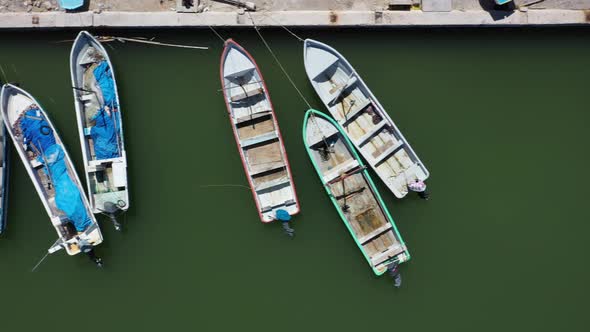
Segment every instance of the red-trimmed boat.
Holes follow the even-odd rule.
[[[283,141],[268,91],[261,73],[255,61],[247,51],[232,39],[227,39],[221,58],[220,73],[222,89],[236,143],[261,221],[270,222],[276,219],[284,220],[285,211],[290,215],[297,214],[300,210],[292,175]]]

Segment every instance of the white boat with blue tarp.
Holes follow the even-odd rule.
[[[103,239],[100,229],[92,212],[70,158],[64,146],[53,125],[40,105],[30,94],[18,87],[7,83],[2,88],[0,95],[0,111],[8,133],[32,181],[56,231],[59,238],[48,251],[52,253],[63,248],[70,255],[91,251],[93,247],[101,243]]]
[[[126,211],[129,207],[129,199],[127,175],[127,162],[124,142],[121,109],[113,67],[106,51],[99,41],[86,31],[81,31],[77,37],[73,45],[70,56],[71,76],[74,96],[77,121],[86,177],[88,197],[93,213],[103,213],[109,216],[118,230],[122,226],[115,220],[115,214]]]

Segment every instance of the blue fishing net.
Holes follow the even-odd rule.
[[[105,159],[114,158],[119,156],[118,140],[117,131],[115,127],[115,121],[113,121],[113,114],[116,118],[119,115],[112,111],[110,117],[103,107],[92,119],[95,123],[90,132],[91,137],[94,143],[94,151],[97,159]]]
[[[95,155],[97,159],[105,159],[114,158],[119,156],[118,139],[118,129],[120,126],[119,113],[114,111],[118,106],[113,78],[111,70],[106,61],[101,61],[97,67],[92,71],[101,90],[104,100],[104,105],[91,120],[95,120],[95,125],[91,130],[90,134],[94,142]],[[105,110],[104,106],[109,106],[111,112],[110,116]]]
[[[115,87],[111,70],[107,62],[103,60],[99,64],[98,66],[94,68],[93,73],[98,84],[102,92],[104,100],[104,105],[106,105],[113,109],[118,107],[116,96]]]
[[[92,220],[88,214],[82,199],[81,192],[71,177],[68,173],[65,158],[65,154],[61,146],[56,143],[55,137],[51,128],[41,113],[38,109],[32,109],[25,112],[20,124],[23,135],[24,142],[28,149],[39,155],[36,160],[45,165],[44,170],[50,179],[55,191],[55,203],[58,209],[60,209],[79,232],[83,231],[92,224]]]

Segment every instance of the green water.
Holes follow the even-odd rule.
[[[99,271],[83,256],[68,257],[63,251],[49,257],[34,274],[29,272],[57,236],[15,151],[11,176],[8,230],[0,239],[1,330],[157,330],[304,331],[308,330],[361,331],[372,329],[399,331],[587,331],[590,270],[588,266],[590,215],[587,203],[588,167],[588,80],[590,76],[590,29],[564,29],[516,30],[297,30],[300,35],[329,43],[346,56],[380,100],[430,170],[431,201],[425,202],[414,196],[399,201],[375,179],[413,258],[402,266],[404,287],[395,290],[389,277],[375,277],[331,205],[304,150],[301,137],[302,118],[306,108],[252,30],[219,30],[224,37],[233,37],[255,56],[267,82],[289,155],[303,213],[295,218],[296,239],[289,241],[278,226],[261,224],[248,189],[236,187],[202,187],[214,184],[247,184],[221,95],[218,69],[222,43],[208,30],[107,32],[119,35],[157,37],[161,40],[212,46],[208,51],[150,47],[136,44],[113,44],[109,51],[115,67],[122,102],[132,202],[122,235],[101,217],[105,242],[96,249],[107,265]],[[82,166],[70,84],[68,60],[71,43],[53,43],[76,36],[74,32],[0,33],[0,62],[10,80],[17,81],[40,101],[54,122],[80,172]],[[323,109],[304,73],[301,43],[283,31],[262,30],[303,93],[315,108]]]

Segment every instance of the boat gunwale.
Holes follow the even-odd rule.
[[[323,186],[336,209],[341,219],[346,226],[355,242],[375,274],[379,276],[386,272],[386,269],[382,271],[376,268],[381,265],[385,266],[390,262],[398,261],[399,263],[410,260],[411,256],[403,239],[400,234],[394,221],[389,211],[377,189],[366,167],[361,173],[367,181],[370,189],[376,199],[377,203],[381,209],[396,235],[403,249],[402,252],[374,266],[370,258],[361,244],[347,218],[344,214],[341,207],[332,193],[328,183],[325,182],[323,175],[310,150],[310,147],[307,142],[307,129],[308,119],[312,116],[318,116],[326,120],[337,128],[336,134],[344,138],[344,143],[354,159],[358,161],[360,167],[364,166],[362,159],[357,152],[354,146],[345,134],[341,126],[334,120],[325,114],[314,109],[309,109],[305,114],[303,122],[303,127],[302,131],[304,144],[307,153],[318,175]],[[405,254],[405,259],[402,261],[397,257],[402,254]]]
[[[270,114],[277,133],[278,141],[285,164],[289,179],[290,186],[292,190],[296,209],[291,215],[297,215],[300,211],[300,204],[297,196],[296,187],[293,178],[293,174],[290,165],[287,152],[284,143],[278,122],[266,83],[261,71],[251,54],[239,44],[231,38],[224,41],[224,48],[220,57],[220,78],[223,96],[232,130],[238,151],[241,159],[243,168],[251,190],[261,222],[270,223],[275,219],[265,220],[262,212],[263,208],[260,204],[258,195],[253,182],[253,177],[248,169],[248,166],[237,130],[238,124],[233,122],[232,108],[230,105],[228,96],[225,87],[224,66],[229,50],[233,47],[242,52],[254,66],[264,89],[264,95],[270,106]]]

